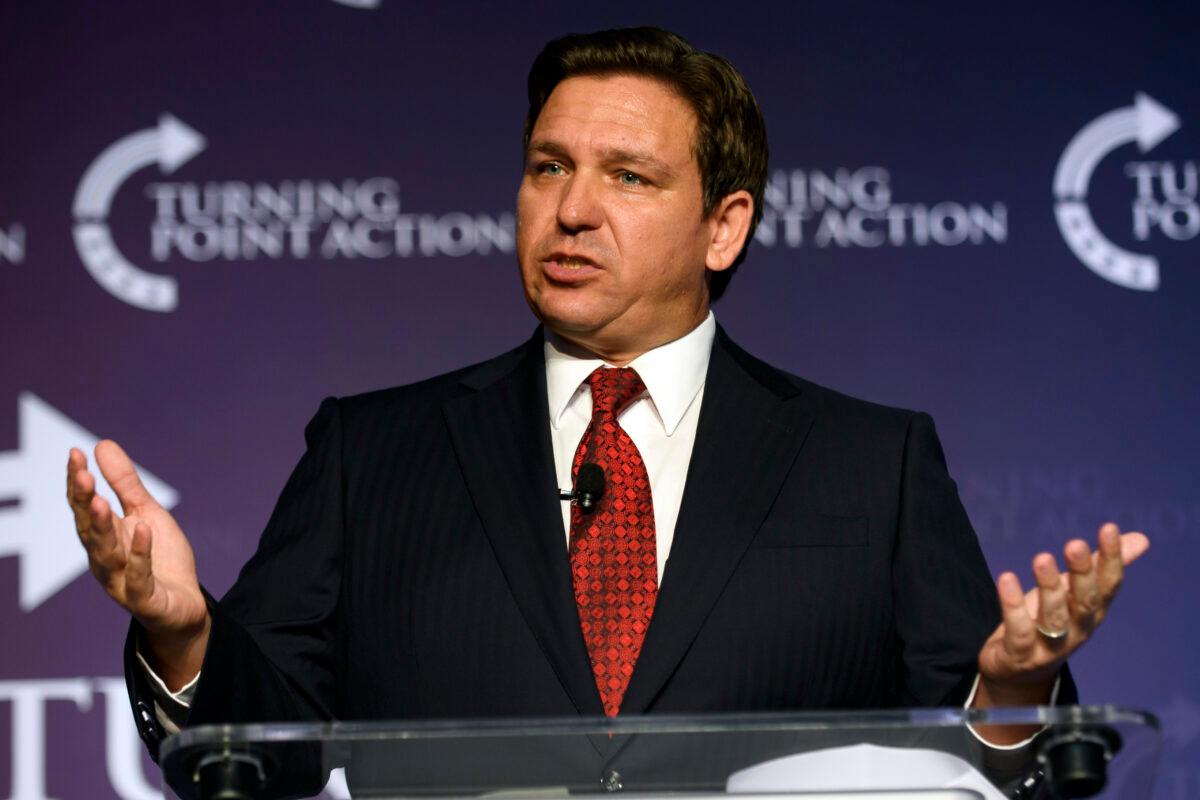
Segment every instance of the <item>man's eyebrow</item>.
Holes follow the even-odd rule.
[[[557,158],[567,159],[568,155],[565,147],[559,143],[551,140],[535,140],[530,142],[527,149],[528,154],[538,153]]]
[[[674,178],[676,173],[666,162],[647,153],[614,147],[601,151],[600,159],[603,164],[626,164],[651,170],[666,178]],[[535,153],[566,160],[571,160],[567,148],[560,143],[552,140],[536,140],[529,143],[527,154],[531,155]]]
[[[611,148],[602,152],[601,162],[608,164],[629,164],[649,169],[666,178],[671,178],[675,177],[675,171],[665,162],[649,153],[627,150],[619,148]]]

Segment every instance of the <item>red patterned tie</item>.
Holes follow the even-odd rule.
[[[616,717],[643,644],[657,597],[657,560],[654,513],[647,470],[635,444],[615,419],[646,387],[633,368],[600,368],[589,374],[593,405],[592,418],[573,459],[572,474],[577,476],[581,463],[594,462],[605,472],[605,491],[591,514],[585,515],[577,505],[571,508],[570,560],[576,600],[582,629],[605,714]]]

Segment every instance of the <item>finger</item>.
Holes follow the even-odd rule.
[[[87,493],[81,491],[80,479],[84,477],[91,478],[90,474],[87,470],[87,460],[83,453],[76,448],[71,448],[68,458],[67,467],[67,498],[73,508],[82,507],[86,509],[90,497],[82,496]]]
[[[1131,532],[1120,535],[1122,563],[1127,566],[1135,561],[1147,552],[1150,548],[1150,540],[1145,534],[1138,532]]]
[[[141,507],[158,504],[145,488],[137,474],[133,462],[119,445],[111,440],[103,440],[95,447],[96,460],[102,474],[116,494],[126,515]]]
[[[91,522],[90,506],[95,493],[95,478],[85,469],[81,469],[68,478],[68,500],[75,518],[77,532],[81,539],[85,539]]]
[[[1036,643],[1035,623],[1029,613],[1019,580],[1015,574],[1006,571],[997,579],[997,587],[1005,630],[1003,644],[1006,654],[1015,661],[1023,661],[1031,655]]]
[[[1107,523],[1100,528],[1098,539],[1098,553],[1096,558],[1098,590],[1106,602],[1114,597],[1123,580],[1124,562],[1122,555],[1122,537],[1117,526],[1112,523]]]
[[[125,559],[116,527],[116,521],[110,505],[103,497],[93,496],[90,508],[91,519],[88,538],[85,542],[89,553],[89,559],[105,573],[101,577],[107,580],[111,574],[123,568]]]
[[[69,451],[67,466],[67,494],[68,500],[71,500],[74,476],[82,470],[86,470],[87,466],[87,462],[86,457],[82,451],[77,448],[72,447]]]
[[[106,499],[98,495],[93,495],[89,504],[89,549],[93,551],[95,555],[100,555],[109,550],[115,544],[117,537],[114,515],[111,506]]]
[[[1038,589],[1038,603],[1037,624],[1042,630],[1047,632],[1046,643],[1064,643],[1066,639],[1053,639],[1048,634],[1070,630],[1070,610],[1068,606],[1068,588],[1063,580],[1056,561],[1050,553],[1041,553],[1033,559],[1033,570]]]
[[[1086,542],[1076,538],[1065,545],[1064,550],[1070,577],[1070,597],[1071,615],[1075,622],[1086,632],[1090,632],[1094,627],[1097,620],[1096,615],[1104,608],[1104,599],[1100,589],[1097,562]]]
[[[125,581],[125,595],[129,609],[136,614],[142,610],[154,591],[154,578],[152,570],[152,535],[150,527],[145,522],[140,522],[134,527],[124,573]]]

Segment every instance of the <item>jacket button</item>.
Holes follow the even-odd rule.
[[[601,777],[601,784],[605,791],[610,792],[615,792],[620,791],[623,787],[620,773],[614,770],[609,770]]]
[[[140,724],[139,726],[143,735],[156,735],[156,720],[149,706],[143,701],[138,700],[136,704]]]

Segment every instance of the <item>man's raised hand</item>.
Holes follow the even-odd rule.
[[[118,516],[107,501],[95,493],[96,479],[88,472],[86,455],[72,447],[67,464],[67,497],[75,516],[77,533],[88,555],[90,570],[108,594],[139,621],[145,630],[146,657],[173,692],[192,679],[201,667],[211,622],[199,584],[192,549],[174,518],[147,492],[127,454],[114,442],[107,440],[98,443],[95,454],[98,467],[119,499],[125,516]]]
[[[1054,557],[1048,553],[1039,553],[1032,562],[1036,587],[1024,594],[1016,574],[1003,573],[996,582],[1004,619],[982,647],[978,660],[981,680],[975,706],[1030,705],[1048,703],[1050,690],[1061,664],[1090,637],[1103,620],[1123,580],[1124,568],[1149,550],[1149,539],[1141,533],[1121,533],[1114,523],[1106,523],[1099,531],[1097,552],[1092,552],[1086,542],[1076,538],[1063,547],[1067,571],[1061,573]]]

